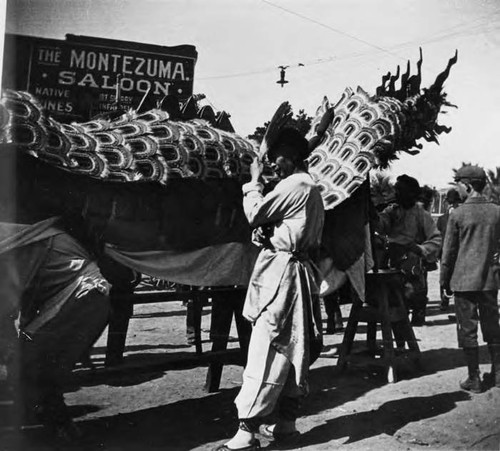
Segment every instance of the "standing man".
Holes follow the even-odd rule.
[[[231,440],[216,450],[250,450],[259,449],[259,442],[254,437],[265,417],[277,411],[278,423],[266,427],[262,433],[276,440],[289,438],[299,435],[295,425],[301,399],[308,393],[308,373],[310,364],[319,354],[321,347],[321,319],[318,288],[314,274],[312,259],[319,249],[324,219],[324,209],[320,191],[308,173],[304,161],[308,154],[308,141],[294,128],[283,128],[268,153],[268,157],[281,180],[272,191],[264,196],[261,180],[262,163],[256,158],[251,167],[251,181],[243,186],[245,212],[261,250],[251,277],[243,313],[245,317],[253,323],[253,327],[241,390],[235,401],[239,419],[239,429]]]
[[[389,256],[392,266],[397,267],[403,262],[415,262],[414,268],[406,274],[406,285],[405,290],[408,307],[412,309],[412,316],[411,323],[415,326],[423,326],[425,322],[427,299],[427,276],[424,262],[431,263],[437,260],[441,247],[442,242],[441,235],[428,211],[417,202],[420,194],[420,186],[416,179],[405,174],[397,178],[395,185],[396,204],[390,205],[379,214],[377,230],[381,235],[387,235],[389,247]]]
[[[451,188],[447,193],[445,199],[447,208],[444,214],[438,217],[436,225],[438,229],[442,234],[443,242],[446,234],[446,230],[449,217],[450,213],[453,209],[457,208],[461,201],[460,196],[458,192],[455,188]],[[441,301],[440,310],[445,311],[448,309],[451,296],[450,293],[445,292],[441,286],[440,288],[440,293]]]
[[[498,264],[498,257],[500,234],[500,207],[487,200],[482,194],[487,181],[484,169],[474,165],[466,165],[458,170],[455,177],[459,194],[466,201],[459,207],[450,212],[441,262],[441,286],[447,291],[454,291],[457,322],[458,345],[463,348],[468,369],[468,378],[459,384],[462,389],[476,393],[481,392],[477,331],[480,323],[484,341],[488,344],[492,365],[492,382],[496,387],[500,387],[500,328],[497,296],[499,283]]]

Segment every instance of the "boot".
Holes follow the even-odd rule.
[[[411,321],[411,325],[415,327],[420,327],[425,325],[425,317],[426,313],[425,310],[421,309],[413,309]]]
[[[464,348],[465,357],[468,369],[468,378],[459,384],[461,389],[475,393],[481,393],[482,389],[481,384],[479,366],[479,351],[477,347],[472,347],[468,348]]]
[[[488,348],[491,360],[491,373],[484,373],[484,379],[485,383],[489,386],[500,388],[500,344],[488,344]]]
[[[327,318],[326,334],[335,334],[343,329],[342,318],[340,307],[338,301],[338,294],[335,292],[324,297],[323,301]]]

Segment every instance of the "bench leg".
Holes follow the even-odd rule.
[[[336,371],[340,373],[345,369],[347,362],[347,358],[350,354],[353,343],[356,333],[358,322],[357,316],[359,311],[362,307],[362,303],[360,299],[355,299],[352,305],[349,317],[345,331],[343,339],[339,352],[339,356],[336,367]]]
[[[105,361],[105,366],[107,367],[120,364],[123,362],[123,355],[125,348],[126,337],[130,319],[133,314],[133,303],[129,302],[123,302],[116,296],[111,296],[111,311],[108,329],[107,345]]]
[[[212,337],[212,351],[222,351],[227,349],[234,308],[232,300],[226,300],[225,295],[212,298],[211,339]],[[223,364],[219,361],[209,363],[208,368],[205,386],[205,390],[210,393],[218,391],[220,385],[220,381],[222,373]]]
[[[384,286],[381,290],[379,302],[379,312],[381,319],[381,325],[383,341],[383,358],[385,366],[387,370],[387,376],[388,382],[392,383],[397,381],[397,377],[395,365],[395,357],[394,344],[389,312],[389,301],[386,287]]]
[[[378,350],[377,349],[376,341],[377,327],[377,323],[374,321],[372,321],[367,323],[367,334],[366,341],[369,354],[374,356],[377,355]]]
[[[186,331],[188,343],[192,336],[193,339],[194,337],[195,351],[197,355],[201,355],[203,350],[202,351],[201,334],[201,324],[203,304],[203,299],[195,297],[193,300],[189,300],[187,304],[186,313]]]

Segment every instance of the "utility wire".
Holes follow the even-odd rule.
[[[229,74],[219,75],[209,76],[197,78],[197,80],[223,79],[228,78],[236,78],[243,77],[251,75],[256,75],[266,73],[277,70],[277,67],[270,67],[255,71],[250,71],[246,72]]]
[[[401,59],[405,59],[398,55],[393,53],[386,49],[382,47],[373,44],[369,42],[343,31],[301,14],[284,7],[275,4],[267,0],[260,0],[264,3],[298,17],[327,29],[331,31],[344,36],[368,46],[379,51]]]
[[[392,50],[400,50],[417,45],[421,46],[427,44],[442,42],[455,37],[464,36],[473,36],[481,33],[489,29],[495,29],[499,28],[500,11],[495,11],[494,13],[482,16],[470,21],[460,23],[445,29],[438,33],[426,39],[418,41],[409,41],[398,44],[389,48]],[[363,57],[372,54],[370,50],[359,52],[321,58],[302,63],[292,64],[288,64],[290,70],[299,66],[309,66],[335,62],[353,58]],[[259,70],[229,74],[217,75],[197,78],[200,80],[206,80],[236,78],[275,72],[278,67],[270,66]],[[266,0],[261,0],[266,3],[271,3]],[[392,56],[394,54],[389,52]]]

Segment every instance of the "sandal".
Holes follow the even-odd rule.
[[[236,448],[229,448],[226,444],[220,445],[213,449],[212,451],[256,451],[261,449],[260,443],[259,440],[255,439],[250,445],[244,447]]]
[[[269,428],[273,425],[267,425],[262,427],[260,431],[261,435],[276,442],[284,443],[288,443],[296,441],[300,437],[300,432],[296,430],[289,432],[275,432]]]

